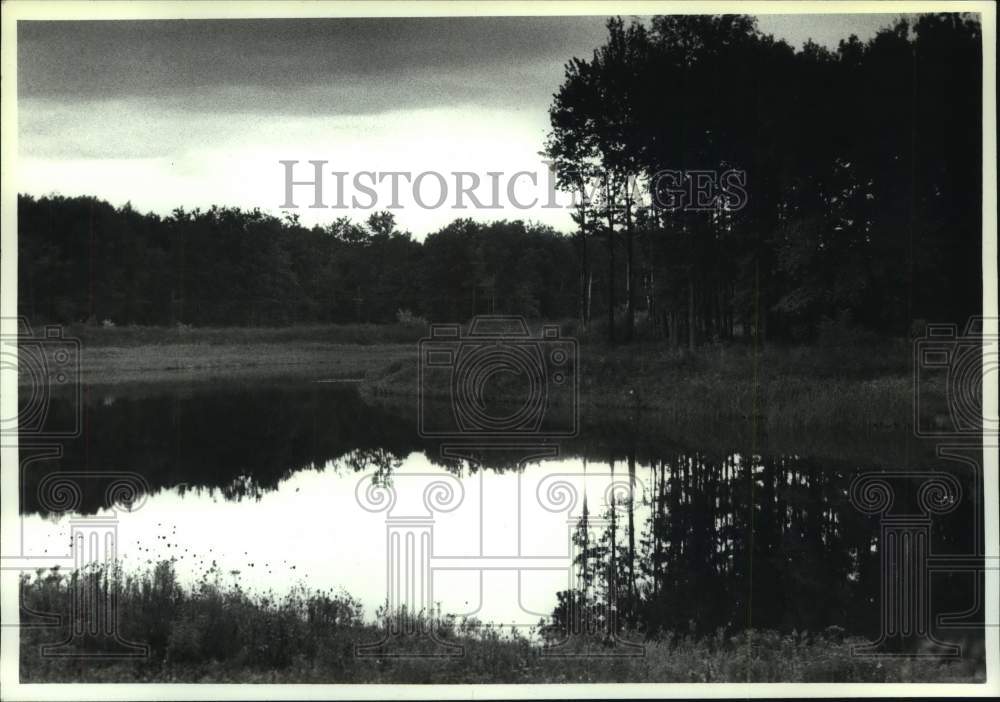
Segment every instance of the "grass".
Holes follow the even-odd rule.
[[[424,616],[405,618],[414,631],[435,631],[439,640],[461,648],[461,656],[419,659],[400,654],[442,649],[424,637],[403,635],[368,657],[356,656],[356,647],[385,639],[387,621],[367,621],[359,604],[347,594],[298,590],[279,598],[269,593],[248,593],[237,582],[225,586],[223,573],[208,571],[194,586],[179,585],[170,562],[165,561],[142,573],[119,576],[119,630],[125,639],[150,645],[150,657],[122,662],[40,656],[40,645],[65,640],[68,631],[71,594],[80,577],[106,583],[109,571],[69,574],[43,570],[21,579],[22,611],[59,613],[61,626],[26,627],[22,613],[20,676],[22,682],[265,682],[288,683],[451,683],[672,682],[983,682],[982,661],[878,660],[851,656],[850,647],[861,640],[845,636],[837,627],[815,634],[763,631],[721,632],[702,638],[669,634],[646,642],[643,656],[599,658],[581,654],[611,651],[603,640],[578,635],[557,651],[572,656],[550,657],[541,638],[449,618],[430,624]],[[100,643],[91,640],[88,651],[98,650]],[[639,632],[624,637],[642,640]]]
[[[178,343],[130,346],[111,346],[81,347],[81,380],[89,383],[168,382],[229,378],[238,379],[273,377],[312,379],[359,380],[413,354],[410,345],[368,345],[306,341],[276,343],[252,341],[240,343]]]
[[[275,328],[221,327],[217,328],[165,327],[110,327],[71,325],[65,329],[64,336],[80,340],[80,375],[82,382],[98,384],[177,382],[225,379],[288,378],[359,380],[412,353],[417,340],[424,334],[424,327],[410,324],[377,325],[358,324],[354,325],[313,325]],[[28,379],[22,375],[22,385]]]
[[[767,430],[844,427],[874,429],[908,428],[912,421],[913,393],[911,345],[904,340],[866,338],[855,344],[831,342],[793,347],[769,345],[756,352],[746,344],[708,344],[691,351],[648,341],[614,347],[582,335],[576,374],[580,381],[578,400],[581,405],[622,410],[656,410],[667,421],[747,420]],[[320,325],[279,328],[177,328],[76,326],[65,331],[81,341],[81,377],[84,383],[169,382],[220,379],[284,378],[354,380],[372,397],[414,397],[418,391],[418,340],[428,333],[424,324]],[[423,388],[424,395],[449,400],[450,387]],[[498,390],[519,401],[520,387],[513,381]],[[921,388],[924,394],[943,398],[943,388]]]
[[[691,351],[650,343],[610,347],[602,343],[581,344],[577,372],[580,381],[579,400],[581,406],[623,410],[655,411],[664,422],[740,420],[758,424],[761,429],[777,431],[790,428],[825,428],[848,427],[880,430],[910,427],[913,415],[913,385],[909,343],[887,339],[875,347],[795,347],[767,346],[758,353],[745,345],[707,345]],[[376,396],[411,396],[417,394],[417,358],[403,357],[368,375],[364,388]],[[424,393],[447,401],[449,388],[424,388]],[[926,394],[937,395],[943,403],[943,388],[921,388]]]
[[[423,324],[389,324],[318,324],[281,327],[193,327],[186,325],[171,327],[132,326],[112,327],[77,324],[67,326],[64,331],[65,336],[79,339],[84,348],[154,346],[161,345],[233,346],[263,344],[311,343],[339,345],[361,345],[414,343],[427,333]]]

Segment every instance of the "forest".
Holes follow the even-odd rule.
[[[800,50],[761,32],[752,16],[657,16],[644,21],[609,19],[607,39],[590,57],[569,59],[562,84],[554,87],[544,153],[553,162],[562,189],[583,193],[574,212],[575,230],[566,232],[519,220],[484,223],[462,218],[420,239],[400,229],[389,210],[306,228],[296,217],[222,206],[157,215],[87,197],[20,195],[18,204],[19,312],[35,322],[131,325],[258,326],[356,322],[389,323],[401,318],[459,322],[481,313],[520,314],[532,319],[577,320],[582,327],[614,343],[648,338],[682,346],[749,338],[781,342],[810,342],[824,324],[836,319],[885,336],[905,336],[917,321],[961,321],[981,308],[982,148],[982,48],[979,22],[975,15],[941,14],[899,20],[867,42],[845,37],[834,51],[809,42]],[[737,210],[721,197],[710,207],[662,206],[656,174],[666,171],[745,172],[746,201]]]

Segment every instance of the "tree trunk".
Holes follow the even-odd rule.
[[[657,462],[653,461],[653,479],[654,491],[656,495],[653,510],[654,516],[652,520],[652,531],[654,539],[654,551],[652,568],[653,590],[653,599],[656,600],[660,591],[661,569],[663,557],[661,531],[664,527],[664,507],[665,503],[664,482],[664,462],[661,458],[659,462],[659,474],[657,478],[656,469]]]
[[[614,492],[612,490],[609,508],[610,514],[610,541],[607,586],[608,614],[607,620],[608,628],[604,633],[611,636],[617,633],[618,619],[618,601],[617,582],[618,578],[617,551],[616,504],[615,506]],[[614,481],[614,460],[609,463],[612,484]]]
[[[630,621],[633,627],[636,623],[637,606],[637,590],[635,568],[635,560],[636,556],[635,543],[634,502],[636,465],[634,452],[630,452],[628,456],[629,485],[630,489],[628,505],[628,520],[629,594],[629,613]]]
[[[582,527],[581,532],[581,545],[580,543],[582,563],[581,571],[584,599],[586,601],[591,582],[591,576],[588,565],[589,557],[589,515],[586,490],[584,487],[584,492],[581,523]],[[584,484],[586,480],[587,459],[583,458]]]
[[[658,310],[656,305],[654,273],[652,267],[646,266],[645,283],[647,287],[646,301],[647,311],[647,318],[651,326],[654,337],[659,335],[660,331],[657,324],[658,314]]]
[[[631,205],[631,182],[626,178],[625,212],[626,234],[626,325],[624,335],[626,343],[633,339],[634,329],[634,297],[634,293],[633,237]]]
[[[697,325],[696,322],[695,297],[693,273],[692,268],[689,273],[688,317],[688,342],[689,350],[694,351],[696,342],[695,338]]]
[[[760,345],[766,341],[766,309],[761,290],[759,256],[755,263],[754,318],[754,337]]]
[[[589,322],[588,303],[588,281],[590,276],[587,246],[586,223],[586,187],[581,185],[580,224],[581,272],[579,298],[579,309],[581,328],[586,331]]]
[[[611,185],[606,175],[605,177],[607,200],[608,229],[607,236],[608,258],[609,262],[607,299],[608,303],[608,340],[610,344],[615,344],[615,272],[614,249],[614,203]]]
[[[592,297],[593,275],[592,271],[588,271],[586,286],[585,311],[585,323],[589,328],[592,318]]]

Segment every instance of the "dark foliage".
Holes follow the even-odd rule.
[[[598,253],[624,258],[624,268],[595,263],[580,273],[579,310],[585,322],[591,316],[590,280],[596,280],[610,306],[624,305],[622,325],[626,340],[644,314],[649,331],[692,346],[707,339],[740,336],[811,339],[821,321],[847,314],[869,329],[903,335],[915,319],[963,320],[980,308],[982,42],[977,18],[968,14],[921,15],[912,25],[902,19],[864,44],[852,35],[833,52],[810,42],[799,52],[759,31],[753,18],[741,16],[660,16],[646,24],[610,19],[608,41],[588,60],[572,59],[550,109],[552,129],[546,146],[565,188],[597,194],[577,210],[577,246],[582,262]],[[708,208],[693,212],[694,190],[681,194],[691,181],[675,177],[655,178],[664,171],[722,173],[732,169],[746,173],[745,199],[706,192]],[[637,184],[658,194],[661,207],[645,206],[631,195]]]
[[[486,225],[460,219],[419,243],[397,228],[390,212],[375,213],[361,226],[344,217],[325,227],[304,228],[295,218],[280,219],[260,212],[226,208],[189,212],[177,209],[167,218],[137,212],[127,205],[119,209],[95,198],[33,197],[19,197],[19,301],[21,313],[34,320],[66,323],[110,320],[116,324],[273,325],[314,322],[392,322],[409,314],[447,320],[463,319],[483,311],[555,318],[572,315],[572,252],[568,241],[549,228],[504,221]]]

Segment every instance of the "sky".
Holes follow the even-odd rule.
[[[313,185],[292,186],[292,203],[304,224],[322,224],[342,216],[365,220],[373,200],[355,181],[375,191],[375,210],[391,206],[399,224],[420,239],[458,217],[534,220],[567,230],[573,227],[566,207],[552,207],[547,169],[540,154],[548,127],[548,108],[570,57],[589,57],[605,38],[604,17],[504,17],[496,18],[423,18],[153,21],[18,22],[18,191],[31,194],[94,195],[118,205],[130,202],[136,209],[166,214],[181,206],[188,210],[215,204],[261,209],[280,215],[286,200],[286,167],[294,181],[313,181],[315,169],[308,161],[323,161],[323,208],[314,208]],[[884,15],[761,16],[759,28],[798,47],[808,38],[831,47],[854,32],[864,41],[895,18]],[[455,171],[475,173],[462,178],[477,198],[458,197]],[[415,180],[420,172],[442,173],[447,197],[439,207],[442,183],[434,174]],[[376,173],[409,172],[412,178],[387,176],[375,184]],[[333,171],[344,173],[341,198]],[[554,202],[565,206],[569,199],[559,194]],[[393,204],[392,180],[400,193]]]

